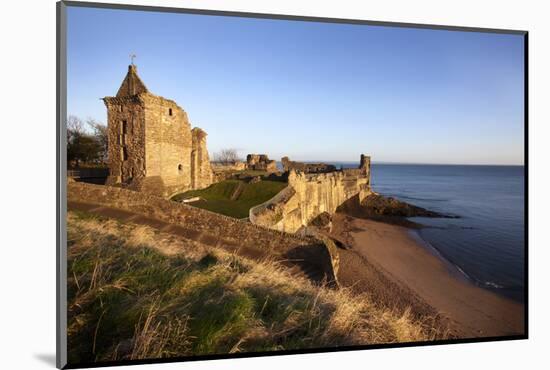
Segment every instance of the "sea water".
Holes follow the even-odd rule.
[[[470,280],[477,285],[516,300],[523,301],[524,293],[524,263],[525,231],[524,196],[524,166],[425,165],[393,164],[372,164],[372,186],[374,190],[386,196],[391,196],[415,205],[442,213],[456,215],[460,218],[422,218],[418,217],[410,219],[426,226],[418,231],[420,237]],[[339,167],[357,167],[357,163],[333,163]]]

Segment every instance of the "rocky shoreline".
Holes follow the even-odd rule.
[[[460,218],[457,215],[445,214],[426,209],[397,199],[392,197],[387,197],[374,192],[365,197],[361,202],[355,197],[346,202],[339,207],[337,211],[357,218],[367,219],[415,229],[426,227],[426,225],[407,219],[413,217],[444,218]]]

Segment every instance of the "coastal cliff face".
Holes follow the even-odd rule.
[[[255,207],[250,210],[250,222],[285,232],[294,233],[302,227],[307,225],[316,217],[325,212],[333,214],[339,206],[356,195],[360,202],[371,193],[370,186],[370,160],[362,155],[361,166],[357,169],[348,169],[326,173],[308,174],[291,170],[288,176],[288,187],[267,202]]]

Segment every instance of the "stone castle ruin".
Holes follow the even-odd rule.
[[[269,173],[273,173],[278,171],[277,166],[275,160],[270,160],[266,154],[248,154],[246,164],[247,169],[252,170],[265,171]]]
[[[206,132],[199,128],[192,128],[186,112],[173,101],[150,93],[138,75],[136,65],[129,65],[127,74],[115,97],[103,97],[108,113],[108,139],[110,176],[107,181],[108,185],[120,185],[132,189],[166,197],[178,192],[207,187],[214,181],[206,144]]]
[[[284,156],[281,160],[283,167],[285,172],[292,170],[299,171],[305,173],[324,173],[336,171],[336,167],[334,165],[322,163],[307,163],[292,161],[290,161],[288,157]]]
[[[173,101],[150,93],[137,74],[137,68],[132,63],[115,97],[103,97],[108,113],[109,178],[106,185],[115,185],[167,198],[180,192],[208,187],[213,183],[224,179],[235,170],[253,170],[271,173],[279,172],[275,161],[264,154],[249,154],[245,163],[232,163],[228,171],[226,166],[211,165],[206,144],[206,132],[199,128],[192,128],[186,112]],[[291,161],[285,156],[282,161],[288,186],[270,200],[250,209],[249,218],[252,223],[281,231],[295,233],[322,213],[333,214],[340,205],[356,196],[361,200],[370,193],[370,157],[361,155],[359,168],[337,170],[333,165],[321,163],[304,163]]]
[[[252,223],[285,232],[294,233],[307,226],[318,216],[324,213],[332,214],[345,202],[356,196],[359,203],[372,192],[370,184],[370,157],[361,154],[359,168],[336,170],[329,172],[310,173],[292,168],[288,172],[288,186],[274,197],[266,202],[250,209],[249,218]]]
[[[248,170],[257,171],[264,171],[268,174],[276,173],[279,171],[275,160],[270,160],[266,154],[248,154],[245,162],[238,160],[231,162],[212,162],[211,164],[214,174],[215,182],[222,181],[234,177],[236,173]]]

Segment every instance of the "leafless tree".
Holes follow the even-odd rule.
[[[225,149],[221,149],[219,152],[215,153],[213,157],[215,162],[226,164],[234,163],[240,161],[241,159],[239,158],[237,149],[231,148],[227,148]]]
[[[84,126],[82,121],[79,117],[72,115],[71,114],[68,118],[67,123],[67,143],[70,144],[75,140],[75,138],[79,137],[85,134]]]
[[[92,130],[97,141],[102,149],[102,151],[100,154],[100,158],[105,162],[107,161],[108,151],[108,129],[106,125],[92,118],[88,118],[86,122],[87,124]]]
[[[79,167],[81,163],[97,163],[98,160],[101,160],[100,155],[102,149],[98,139],[96,137],[85,130],[84,125],[81,119],[73,115],[68,117],[67,124],[67,155],[68,165],[71,166]]]

